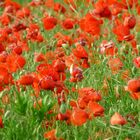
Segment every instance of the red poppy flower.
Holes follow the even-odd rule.
[[[124,25],[131,29],[135,27],[136,23],[136,18],[133,16],[129,16],[125,18],[124,21]]]
[[[90,93],[88,92],[94,92],[95,90],[91,87],[85,87],[78,90],[79,97],[83,97],[88,94]]]
[[[100,92],[96,91],[94,92],[90,91],[87,97],[90,99],[88,100],[99,102],[102,98]]]
[[[140,5],[138,6],[137,7],[137,12],[139,16],[140,14]]]
[[[80,89],[79,95],[78,104],[80,108],[85,108],[90,101],[96,101],[97,102],[101,100],[102,98],[99,92],[94,90],[95,89],[91,89],[91,91],[89,87],[89,91],[87,87],[87,89],[85,88],[82,89]]]
[[[134,65],[138,68],[140,68],[140,57],[138,57],[134,59],[133,60]]]
[[[34,56],[34,61],[36,62],[40,62],[45,60],[45,58],[44,54],[40,53],[35,53]]]
[[[44,64],[44,67],[43,65],[41,69],[41,65],[39,65],[40,67],[40,69],[36,70],[43,76],[47,76],[51,77],[54,81],[56,81],[60,80],[59,77],[60,79],[59,74],[52,66],[48,66],[46,69]]]
[[[5,26],[9,24],[11,20],[8,15],[4,13],[1,17],[0,15],[0,22],[3,23],[1,24]]]
[[[3,41],[7,40],[8,36],[8,32],[7,34],[6,29],[0,29],[0,42],[5,42]]]
[[[99,0],[94,4],[95,10],[93,12],[101,17],[103,17],[110,18],[111,16],[111,12],[108,6],[108,3],[106,2],[103,1],[105,0]]]
[[[42,42],[43,41],[43,37],[39,31],[39,26],[36,24],[30,24],[29,28],[25,29],[27,30],[27,38],[34,41]]]
[[[100,33],[100,26],[102,23],[102,21],[100,20],[98,20],[94,17],[95,16],[89,13],[84,17],[84,18],[80,20],[79,24],[81,29],[86,32],[91,34],[92,35],[99,35]]]
[[[73,54],[77,57],[82,59],[83,58],[88,58],[88,54],[84,48],[84,47],[79,44],[80,45],[77,45],[75,49],[72,50]]]
[[[117,36],[118,41],[123,41],[124,40],[129,41],[133,39],[134,37],[134,36],[130,34],[130,29],[128,28],[129,27],[122,24],[121,24],[117,26],[113,29],[114,34],[118,35]]]
[[[2,61],[2,63],[6,62],[6,59],[8,55],[4,50],[1,54],[0,52],[0,64]]]
[[[111,117],[110,121],[111,125],[124,125],[128,122],[124,119],[126,118],[124,118],[117,112]]]
[[[22,53],[22,47],[18,46],[16,46],[12,49],[13,53],[15,53],[19,55],[23,54]]]
[[[67,30],[72,29],[74,26],[75,22],[71,19],[68,18],[64,20],[62,24],[63,28]]]
[[[116,16],[120,13],[121,13],[124,7],[123,5],[116,0],[114,0],[114,2],[110,7],[112,15]],[[110,0],[111,1],[113,2],[113,0]],[[110,1],[108,0],[106,0],[108,1]],[[108,3],[108,2],[107,1],[107,3]]]
[[[79,108],[84,109],[87,107],[88,101],[87,103],[84,97],[83,98],[79,98],[78,100],[78,104]]]
[[[88,63],[88,59],[83,59],[81,65],[82,68],[89,68],[90,66],[89,61]]]
[[[47,30],[51,30],[55,27],[57,23],[57,19],[55,17],[49,16],[47,16],[42,19],[44,26],[45,29]]]
[[[140,90],[140,79],[131,79],[133,80],[129,80],[127,85],[128,91],[133,92],[139,92]]]
[[[28,27],[22,23],[18,23],[20,22],[16,23],[13,25],[13,31],[16,32],[21,31],[19,30],[24,30]]]
[[[30,10],[27,8],[26,7],[22,8],[22,9],[17,11],[16,16],[19,18],[24,18],[29,16],[30,14]]]
[[[28,74],[21,76],[19,80],[18,81],[20,85],[32,85],[34,80],[34,77],[32,75]]]
[[[1,64],[0,67],[0,85],[6,85],[11,83],[12,84],[13,83],[13,79],[12,75],[8,72],[8,70],[4,64]]]
[[[23,56],[15,54],[11,54],[7,56],[6,62],[10,71],[13,72],[15,72],[19,69],[23,68],[26,62],[25,58]]]
[[[70,104],[71,107],[77,107],[77,105],[76,101],[72,100],[71,100],[69,104]]]
[[[20,4],[11,0],[5,0],[5,4],[4,2],[5,7],[8,7],[6,8],[10,7],[12,12],[19,10],[21,8]],[[11,12],[9,11],[8,11],[6,12]]]
[[[54,69],[58,72],[64,72],[66,68],[66,66],[64,62],[62,60],[58,59],[53,61],[53,65]]]
[[[55,81],[53,81],[51,77],[47,76],[46,76],[42,78],[39,83],[41,88],[41,89],[48,90],[53,90],[55,86]]]
[[[5,51],[5,47],[1,42],[0,44],[0,53],[4,51]]]
[[[72,40],[69,36],[63,35],[59,36],[55,35],[55,38],[57,38],[57,47],[63,47],[61,46],[65,44],[72,45]]]
[[[88,103],[88,107],[87,107],[90,114],[92,115],[92,113],[95,117],[98,116],[102,116],[104,113],[104,108],[99,104],[93,101],[91,101]]]
[[[72,112],[71,116],[71,120],[72,124],[77,125],[75,126],[80,126],[84,124],[84,122],[85,124],[88,118],[88,114],[83,110],[78,108],[74,108],[74,110]]]

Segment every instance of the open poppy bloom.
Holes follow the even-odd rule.
[[[0,53],[0,63],[5,63],[6,61],[6,59],[8,55],[5,51],[4,51]]]
[[[93,15],[89,13],[82,19],[81,19],[79,24],[81,29],[86,32],[94,36],[95,35],[99,35],[100,33],[100,26],[102,23],[102,21],[95,18],[94,15]]]
[[[103,116],[104,112],[104,108],[99,104],[93,101],[91,101],[88,103],[88,107],[87,108],[90,115],[92,116],[92,113],[95,117],[99,116]]]
[[[99,0],[94,4],[95,10],[93,12],[101,17],[103,17],[110,18],[111,16],[111,12],[109,8],[108,3],[103,0]]]
[[[111,125],[125,125],[127,122],[124,117],[123,117],[117,112],[111,117],[110,121]]]
[[[55,86],[55,82],[51,77],[47,76],[46,76],[42,78],[39,83],[41,88],[41,89],[48,90],[53,90]]]
[[[1,63],[0,68],[0,83],[1,87],[3,85],[13,84],[13,79],[12,74],[8,72],[8,70],[5,65],[2,65]]]
[[[14,54],[10,54],[7,56],[6,63],[8,67],[10,72],[15,72],[19,69],[23,68],[26,62],[25,58],[23,56],[19,55],[12,53]]]
[[[53,65],[54,69],[58,72],[64,72],[66,68],[65,62],[59,59],[53,61]]]
[[[100,92],[96,91],[92,88],[87,87],[85,88],[79,89],[78,93],[79,93],[78,103],[79,107],[85,109],[83,108],[87,108],[86,107],[90,101],[94,101],[97,102],[101,100],[102,98]]]
[[[1,42],[0,44],[0,53],[4,51],[5,51],[5,47]]]
[[[75,49],[72,50],[73,54],[77,57],[82,59],[83,58],[88,58],[88,54],[84,48],[84,47],[79,44],[80,45],[77,45]]]
[[[30,16],[30,10],[29,9],[25,7],[26,8],[22,8],[22,9],[17,11],[16,15],[17,17],[22,19],[23,18]]]
[[[84,125],[82,124],[86,123],[87,119],[88,119],[88,115],[85,110],[83,110],[78,108],[74,108],[74,110],[72,112],[71,116],[71,120],[72,124],[79,126]]]
[[[43,37],[39,31],[39,26],[36,24],[31,24],[30,23],[29,28],[25,29],[27,30],[27,38],[33,41],[42,42],[43,41]]]
[[[118,42],[119,41],[124,41],[122,40],[131,41],[134,37],[134,36],[130,34],[130,30],[129,27],[122,24],[118,25],[115,25],[117,26],[113,29],[113,33],[117,35]]]
[[[78,91],[79,96],[82,97],[86,95],[90,92],[94,92],[95,90],[91,87],[83,87],[85,88],[80,88]]]
[[[67,30],[72,29],[74,26],[75,22],[71,19],[68,18],[64,20],[62,24],[62,27]]]
[[[32,75],[28,74],[21,76],[19,80],[18,81],[20,85],[32,85],[34,81],[34,77]]]
[[[55,27],[57,23],[57,19],[55,17],[49,16],[47,16],[42,19],[44,26],[45,29],[47,30],[51,30]]]
[[[0,16],[0,22],[3,23],[1,24],[5,26],[9,24],[11,20],[10,21],[10,17],[6,14],[4,12],[2,16]]]
[[[129,92],[140,92],[140,79],[132,79],[128,81],[127,87]]]
[[[45,58],[44,54],[40,53],[35,53],[34,56],[34,61],[36,62],[40,62],[45,60]]]

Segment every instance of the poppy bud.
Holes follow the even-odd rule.
[[[60,107],[60,111],[63,115],[66,111],[66,104],[64,103],[62,103]]]
[[[124,118],[117,112],[111,117],[110,121],[111,125],[123,125],[127,123],[128,122],[124,119],[126,118]]]

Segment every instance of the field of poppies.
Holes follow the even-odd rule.
[[[140,0],[0,0],[0,140],[94,140],[140,140]]]

